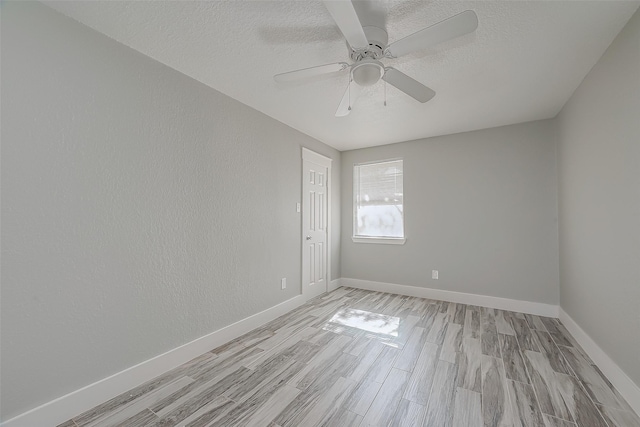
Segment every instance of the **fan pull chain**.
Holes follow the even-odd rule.
[[[384,105],[386,108],[387,104],[387,96],[386,91],[387,87],[386,80],[384,82]]]
[[[348,111],[351,111],[351,101],[350,97],[351,91],[351,83],[353,79],[350,77],[349,85],[348,90],[349,90],[348,99],[349,102]]]

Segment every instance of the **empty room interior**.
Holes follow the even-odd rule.
[[[219,426],[640,427],[640,1],[237,0],[233,1],[8,1],[0,2],[1,162],[0,420],[2,427]]]

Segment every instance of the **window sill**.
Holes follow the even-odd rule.
[[[382,244],[401,245],[405,244],[407,238],[394,238],[388,237],[390,238],[370,237],[357,237],[352,237],[352,241],[356,243],[367,243]]]

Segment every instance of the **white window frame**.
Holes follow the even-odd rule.
[[[403,218],[402,225],[404,237],[376,237],[358,236],[355,234],[357,229],[357,198],[359,181],[356,177],[356,167],[376,164],[380,164],[389,162],[402,161],[403,171],[403,189],[404,187],[404,158],[392,158],[390,159],[379,160],[367,162],[355,163],[354,162],[352,171],[353,189],[352,200],[353,204],[352,219],[352,241],[355,243],[366,243],[381,244],[402,245],[406,243],[406,235],[404,211],[404,190],[403,193],[403,210],[402,214]]]

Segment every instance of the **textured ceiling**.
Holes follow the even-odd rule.
[[[339,150],[346,150],[554,117],[640,4],[636,1],[388,1],[356,2],[362,24],[383,26],[389,31],[389,43],[469,8],[478,14],[479,26],[476,32],[419,53],[383,62],[402,71],[436,91],[436,98],[423,105],[390,86],[386,88],[387,106],[383,106],[385,86],[382,81],[366,90],[347,117],[335,118],[334,114],[348,83],[348,73],[340,73],[289,84],[275,83],[273,74],[317,65],[348,60],[345,42],[321,1],[162,1],[98,1],[46,2],[49,6],[108,36]]]

